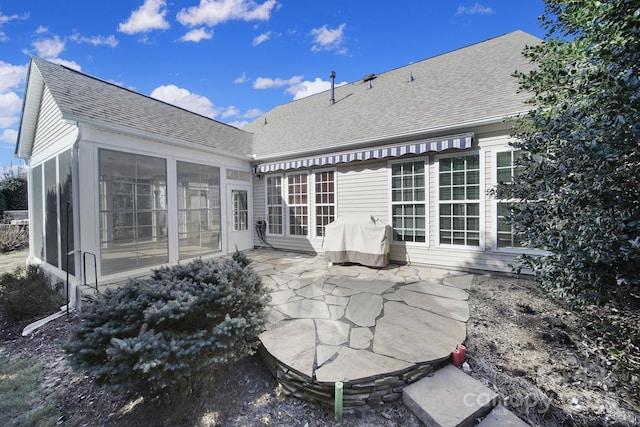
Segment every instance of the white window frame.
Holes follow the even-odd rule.
[[[486,199],[485,194],[485,155],[484,150],[478,149],[434,156],[434,163],[435,185],[434,189],[435,193],[435,226],[436,242],[439,247],[463,250],[476,251],[481,252],[485,250],[486,221],[485,204]],[[478,200],[454,200],[440,201],[440,160],[450,158],[474,156],[476,155],[479,157],[479,193]],[[461,245],[442,243],[440,236],[440,206],[443,204],[449,204],[456,203],[460,204],[477,203],[479,204],[479,246],[469,245]]]
[[[285,223],[284,235],[288,237],[297,238],[309,238],[310,234],[311,221],[310,218],[310,201],[311,195],[309,189],[310,175],[309,171],[293,171],[285,174],[285,178],[283,181],[283,200],[285,207],[283,210],[283,214],[285,218],[284,225]],[[306,192],[307,200],[305,204],[300,203],[292,204],[289,203],[289,191],[290,181],[292,176],[297,176],[302,175],[306,176]],[[305,234],[291,234],[291,220],[290,209],[293,208],[306,208],[307,212],[306,213],[307,221],[306,225],[307,229]]]
[[[498,247],[498,203],[515,203],[519,201],[515,199],[500,199],[496,192],[496,196],[492,198],[492,212],[493,216],[492,221],[492,250],[496,252],[511,253],[523,254],[540,255],[547,253],[545,250],[535,249],[512,247]],[[492,171],[492,182],[493,188],[497,188],[498,182],[498,166],[497,157],[499,153],[520,151],[510,147],[506,147],[493,151],[491,167]]]
[[[325,236],[317,234],[318,214],[317,210],[319,206],[333,206],[333,214],[334,222],[338,215],[338,208],[337,199],[338,195],[337,186],[337,172],[336,168],[323,168],[321,169],[317,169],[310,171],[309,178],[310,198],[309,203],[312,214],[309,222],[312,230],[309,234],[316,239],[323,239]],[[328,172],[333,172],[333,203],[322,203],[318,204],[316,201],[317,196],[316,187],[317,182],[316,175],[321,173],[325,173]]]
[[[286,236],[287,226],[285,222],[285,204],[286,185],[287,183],[285,174],[268,174],[265,178],[265,183],[264,185],[265,191],[264,195],[265,199],[265,217],[267,221],[267,225],[266,234],[272,236]],[[274,178],[278,177],[281,179],[280,196],[281,201],[280,206],[281,211],[280,216],[280,221],[282,229],[282,233],[272,233],[269,231],[270,223],[269,207],[276,207],[279,205],[269,205],[269,178]]]
[[[393,206],[398,205],[410,204],[408,203],[398,203],[393,201],[393,185],[392,181],[393,177],[392,169],[394,164],[398,164],[423,162],[424,166],[424,191],[425,197],[424,201],[425,215],[425,241],[421,242],[396,240],[395,239],[391,242],[394,244],[398,244],[414,246],[430,246],[430,205],[429,201],[430,197],[430,185],[429,178],[430,172],[429,157],[417,157],[398,160],[388,161],[388,207],[389,205],[388,218],[393,228]],[[394,236],[396,234],[394,228]],[[415,205],[416,203],[409,203]]]

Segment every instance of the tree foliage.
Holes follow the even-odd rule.
[[[577,302],[600,302],[614,301],[639,306],[640,245],[640,0],[585,1],[569,0],[546,0],[546,9],[541,21],[548,34],[540,45],[526,48],[524,54],[537,66],[533,71],[516,73],[521,89],[531,93],[532,110],[517,121],[514,147],[526,152],[517,163],[520,167],[513,184],[499,189],[513,199],[523,201],[512,212],[510,221],[526,246],[549,251],[542,257],[523,256],[521,265],[533,269],[540,284],[553,293]]]
[[[7,175],[0,183],[0,196],[4,201],[4,205],[0,201],[0,211],[9,210],[27,210],[28,200],[27,178],[23,175]]]
[[[171,386],[200,373],[206,368],[220,365],[251,353],[257,342],[257,335],[263,331],[266,321],[265,307],[269,300],[268,291],[255,271],[249,267],[249,259],[239,251],[231,259],[220,263],[197,260],[188,264],[155,270],[150,279],[135,279],[115,290],[108,290],[82,310],[80,324],[72,331],[72,337],[64,346],[71,355],[72,366],[87,372],[101,382],[107,383],[117,389],[134,390],[147,395],[154,395]]]

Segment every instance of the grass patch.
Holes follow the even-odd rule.
[[[58,418],[54,396],[45,396],[41,387],[43,376],[43,366],[34,359],[30,358],[23,358],[12,362],[5,356],[0,353],[0,418],[5,426],[50,426],[56,424]]]

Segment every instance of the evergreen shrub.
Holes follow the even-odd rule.
[[[65,303],[60,294],[63,286],[61,282],[53,284],[47,275],[36,266],[31,265],[27,267],[20,267],[11,272],[0,274],[0,306],[11,319],[19,319],[54,313]]]
[[[71,338],[64,346],[71,356],[71,363],[74,368],[83,370],[100,382],[119,390],[134,390],[143,395],[153,396],[204,371],[252,353],[257,343],[257,337],[264,329],[266,322],[265,308],[270,297],[258,274],[249,266],[250,260],[242,253],[237,251],[231,259],[221,262],[196,260],[188,264],[154,270],[151,279],[132,279],[122,287],[102,293],[80,313],[80,323],[73,329]]]

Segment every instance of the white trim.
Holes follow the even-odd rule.
[[[310,176],[309,180],[310,190],[310,210],[313,214],[310,220],[310,238],[318,240],[324,239],[325,236],[318,236],[317,233],[316,190],[316,173],[333,172],[334,198],[334,220],[338,218],[338,207],[337,168],[333,167],[329,168],[319,168],[310,170]],[[328,204],[324,204],[322,205],[328,206]]]
[[[281,173],[274,173],[265,175],[264,184],[264,210],[265,220],[267,221],[267,225],[265,233],[265,236],[277,236],[284,237],[286,229],[285,220],[285,202],[284,198],[285,184],[285,175]],[[268,182],[268,178],[273,177],[278,177],[278,175],[281,179],[281,189],[280,193],[281,201],[280,208],[281,206],[281,213],[280,217],[282,230],[282,233],[269,233],[269,206],[270,208],[268,197],[269,197]],[[272,206],[277,207],[277,204]]]
[[[309,180],[310,170],[306,170],[304,171],[292,171],[285,174],[285,178],[283,181],[283,199],[284,205],[283,214],[285,219],[284,226],[284,236],[291,238],[304,238],[309,239],[311,231],[310,228],[310,203]],[[291,207],[288,201],[289,195],[289,176],[304,175],[306,176],[306,189],[307,201],[306,205],[298,204],[294,206],[306,206],[307,210],[307,230],[306,234],[302,235],[291,234],[290,229],[290,219],[289,210]]]
[[[436,239],[436,245],[440,248],[444,248],[459,249],[478,252],[483,252],[487,249],[485,247],[486,223],[486,202],[484,152],[483,148],[479,148],[468,152],[461,152],[450,154],[437,155],[434,159],[435,175],[436,206],[435,213],[436,219],[435,223]],[[472,156],[476,154],[479,158],[479,197],[478,201],[479,205],[479,246],[444,244],[440,242],[440,208],[441,202],[439,192],[439,187],[440,159]],[[450,201],[454,203],[475,203],[475,201],[465,200],[463,201]]]
[[[397,241],[392,238],[391,244],[408,246],[425,247],[430,247],[430,204],[429,202],[431,191],[429,176],[430,172],[430,162],[428,156],[422,156],[413,158],[390,160],[387,162],[388,188],[388,213],[389,223],[393,230],[393,207],[392,168],[393,164],[413,163],[422,161],[424,165],[425,197],[424,203],[425,209],[425,242],[405,241]]]

